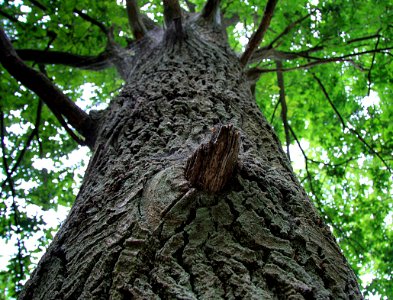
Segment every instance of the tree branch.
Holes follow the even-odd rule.
[[[281,116],[283,123],[286,140],[287,155],[289,160],[290,161],[291,161],[290,156],[290,152],[289,148],[290,144],[289,126],[287,116],[287,105],[285,97],[285,92],[284,79],[282,71],[282,65],[281,61],[276,61],[277,71],[277,80],[280,91],[279,93],[279,97],[281,105]]]
[[[353,43],[366,40],[377,38],[380,38],[380,34],[378,32],[378,34],[362,37],[357,38],[349,40],[346,42],[348,45],[352,43]]]
[[[283,60],[292,60],[298,58],[305,58],[315,60],[320,60],[322,61],[327,60],[334,61],[343,60],[347,58],[365,54],[382,52],[387,51],[393,49],[393,47],[379,48],[374,48],[373,50],[369,50],[356,53],[347,54],[340,57],[322,58],[314,56],[310,56],[310,52],[311,53],[325,49],[323,46],[317,46],[298,52],[290,52],[282,51],[267,47],[260,48],[254,52],[249,61],[249,63],[254,63],[260,61],[264,59]]]
[[[182,17],[181,8],[178,0],[163,0],[164,14],[164,18],[167,29],[171,29],[174,28],[176,35],[176,36],[180,37],[183,35],[182,22]]]
[[[219,13],[219,10],[220,0],[207,0],[202,10],[201,16],[204,20],[214,23],[219,24],[222,22],[218,22],[216,21],[220,19]]]
[[[88,114],[81,109],[63,93],[45,76],[39,72],[27,66],[18,56],[16,52],[2,28],[0,28],[0,61],[4,67],[12,76],[38,95],[48,106],[53,112],[59,113],[67,118],[68,122],[84,137],[87,145],[93,146],[94,142],[95,129],[95,124]]]
[[[308,180],[310,184],[310,189],[313,195],[317,198],[317,195],[313,187],[313,179],[309,170],[308,164],[308,160],[309,160],[298,139],[295,133],[291,127],[292,126],[288,126],[289,129],[293,137],[302,153],[305,160],[305,166]]]
[[[141,18],[138,5],[136,0],[126,0],[126,6],[129,24],[134,36],[136,40],[138,40],[142,39],[145,35],[147,31],[145,26]]]
[[[39,2],[35,0],[29,0],[29,2],[30,2],[34,5],[39,8],[43,11],[46,12],[47,10],[46,6],[45,6]]]
[[[254,33],[249,41],[248,45],[246,46],[245,50],[240,59],[241,64],[244,66],[247,64],[250,58],[255,50],[259,45],[263,39],[264,36],[270,24],[276,4],[277,4],[278,0],[268,0],[264,13],[262,20],[256,32]]]
[[[319,46],[315,46],[317,47],[310,48],[302,51],[296,52],[289,52],[285,51],[277,50],[273,48],[264,47],[259,49],[255,51],[249,60],[249,63],[252,63],[259,62],[265,59],[280,60],[291,60],[299,58],[303,58],[316,59],[315,57],[310,56],[311,53],[323,50],[323,47]]]
[[[190,1],[189,0],[185,0],[185,2],[189,11],[189,12],[194,13],[196,12],[196,5]]]
[[[33,61],[38,64],[57,64],[69,66],[87,70],[92,70],[97,71],[108,68],[112,66],[111,59],[111,54],[107,51],[103,52],[97,56],[84,56],[72,54],[64,52],[56,51],[47,51],[28,49],[17,49],[16,52],[21,59],[25,61]]]
[[[391,168],[379,153],[373,149],[360,134],[359,132],[354,129],[352,125],[348,126],[346,124],[343,118],[336,107],[335,106],[322,82],[321,81],[315,74],[312,74],[313,78],[316,80],[322,91],[325,97],[334,111],[340,122],[342,126],[343,131],[346,129],[353,133],[357,138],[372,154],[376,155],[387,168],[389,172],[392,172]]]

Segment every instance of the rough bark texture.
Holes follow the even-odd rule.
[[[276,136],[256,105],[238,59],[229,49],[221,33],[212,31],[186,19],[184,23],[185,39],[171,39],[159,32],[141,44],[134,58],[130,58],[128,84],[102,116],[102,124],[95,147],[81,190],[67,219],[23,291],[20,299],[356,299],[361,298],[355,277],[341,253],[329,229],[322,221],[296,178]],[[206,192],[192,186],[184,176],[186,161],[199,146],[209,140],[211,128],[220,124],[231,124],[240,131],[241,141],[238,164],[227,185],[219,193]]]

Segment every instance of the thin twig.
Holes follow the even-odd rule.
[[[29,135],[22,150],[20,151],[18,156],[10,171],[10,176],[14,176],[13,175],[19,166],[22,161],[23,158],[32,141],[35,136],[38,138],[39,127],[41,122],[41,116],[43,103],[42,100],[39,100],[38,106],[37,108],[36,119],[35,123],[34,128],[30,134]],[[4,188],[7,181],[6,179],[2,184],[1,186],[2,190]]]
[[[368,90],[367,95],[370,96],[371,86],[372,81],[371,80],[371,72],[374,65],[375,60],[376,52],[374,52],[372,58],[372,60],[370,68],[367,76],[368,80]],[[381,31],[381,27],[376,34],[378,36],[376,44],[374,50],[377,49],[380,41],[380,37],[379,32]]]
[[[75,8],[75,9],[72,11],[78,15],[83,19],[98,27],[106,36],[108,34],[108,30],[106,26],[95,19],[91,17],[85,13],[80,10]]]
[[[392,172],[391,168],[379,153],[373,149],[373,147],[366,142],[366,141],[360,134],[357,130],[353,129],[353,125],[348,126],[341,115],[331,99],[325,87],[319,78],[314,74],[312,74],[313,78],[316,80],[320,87],[325,97],[334,111],[340,122],[342,126],[342,130],[344,131],[346,129],[353,133],[364,146],[372,153],[378,157],[381,161],[387,168],[389,172]]]
[[[273,41],[267,46],[268,50],[269,48],[273,48],[273,45],[281,38],[290,32],[295,26],[299,24],[312,15],[312,13],[316,10],[313,10],[308,14],[302,17],[288,25],[277,37],[273,39]]]
[[[303,58],[314,59],[318,60],[306,64],[295,67],[287,68],[282,69],[282,72],[287,72],[296,70],[307,69],[311,68],[318,65],[325,64],[333,62],[348,62],[352,64],[361,70],[364,70],[364,68],[351,59],[347,59],[355,56],[359,56],[372,53],[378,53],[391,54],[383,51],[393,50],[393,47],[388,47],[386,48],[382,48],[371,50],[355,53],[350,54],[339,57],[326,58],[322,58],[307,56],[301,57]],[[277,69],[263,69],[257,67],[247,70],[247,76],[251,78],[257,78],[263,73],[277,72]]]
[[[280,91],[279,92],[279,97],[281,105],[281,116],[284,128],[285,135],[286,141],[287,154],[289,161],[291,161],[290,156],[290,148],[289,150],[290,142],[289,127],[287,115],[287,105],[285,97],[285,92],[284,79],[282,71],[282,65],[281,61],[276,61],[277,70],[277,80]]]
[[[380,36],[379,34],[374,34],[376,35],[373,35],[362,37],[357,38],[353,39],[347,41],[346,44],[349,44],[361,41],[377,38],[381,37]]]
[[[273,113],[271,117],[270,125],[271,123],[272,125],[274,117],[277,109],[280,103],[280,100],[278,100],[274,108]]]
[[[306,54],[311,50],[317,49],[316,51],[323,49],[319,47],[315,47],[305,51],[292,53],[288,52],[278,51],[274,49],[267,49],[265,48],[258,50],[259,54],[258,55],[259,59],[289,60],[293,60],[299,58],[304,58],[316,61],[314,61],[307,64],[296,67],[285,69],[282,71],[290,71],[300,69],[307,69],[314,66],[327,63],[334,62],[349,62],[354,65],[359,69],[364,70],[364,68],[357,64],[351,59],[349,58],[363,55],[373,53],[378,53],[391,54],[383,51],[393,50],[393,47],[382,48],[344,55],[339,57],[322,58],[308,55]],[[276,69],[260,69],[262,73],[272,72],[276,72]],[[252,61],[253,62],[257,61],[254,58]],[[259,69],[257,68],[253,68],[249,70]],[[266,54],[261,54],[266,51]]]
[[[312,161],[306,154],[300,143],[300,142],[292,128],[289,125],[290,132],[291,130],[292,135],[296,142],[299,148],[300,149],[305,160],[305,165],[307,177],[310,187],[311,192],[315,198],[316,202],[321,210],[322,207],[322,202],[318,196],[318,195],[315,190],[313,184],[313,179],[308,167],[308,161]],[[346,235],[344,231],[337,225],[333,221],[333,220],[329,215],[325,214],[324,213],[324,217],[326,217],[330,224],[339,232],[340,232],[341,236],[346,238]],[[367,250],[359,243],[355,240],[349,240],[351,245],[354,248],[355,252],[359,250],[350,242],[354,242],[357,246],[359,246],[363,252]],[[348,161],[346,161],[342,163],[346,163]]]
[[[1,142],[2,156],[3,166],[6,177],[5,183],[9,182],[8,183],[8,184],[12,193],[12,196],[15,197],[16,195],[14,185],[9,168],[8,161],[6,155],[6,148],[4,138],[5,140],[6,131],[4,121],[4,114],[2,110],[0,110],[0,122]]]

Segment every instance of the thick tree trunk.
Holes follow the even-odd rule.
[[[355,276],[342,255],[329,229],[322,221],[296,178],[276,136],[256,105],[238,59],[228,48],[220,32],[209,31],[195,24],[184,27],[185,36],[180,38],[164,36],[162,43],[156,35],[141,43],[137,58],[131,67],[127,85],[102,116],[102,125],[82,187],[70,214],[23,291],[20,299],[334,299],[361,299]],[[184,177],[187,160],[212,134],[220,124],[232,124],[240,133],[241,143],[237,165],[227,184],[219,191],[210,192],[194,186]]]

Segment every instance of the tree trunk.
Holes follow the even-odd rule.
[[[296,178],[276,136],[256,105],[238,59],[227,46],[224,35],[218,30],[210,30],[202,24],[184,23],[182,36],[172,35],[170,31],[151,34],[123,59],[123,70],[129,74],[127,84],[121,93],[100,116],[101,125],[91,160],[78,196],[71,212],[25,287],[19,299],[358,299],[362,298],[355,278],[329,229],[321,219]],[[210,137],[228,123],[240,134],[240,149],[234,171],[226,175],[226,183],[221,189],[209,190],[188,181],[184,176],[187,162],[202,144],[209,144]]]

